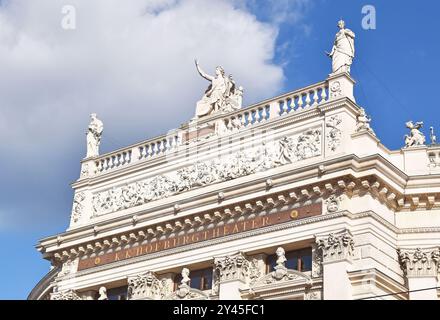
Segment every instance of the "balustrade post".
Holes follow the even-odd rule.
[[[280,116],[280,106],[279,101],[272,101],[269,106],[269,119],[271,119],[276,118]]]

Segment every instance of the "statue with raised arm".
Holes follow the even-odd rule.
[[[341,73],[345,72],[350,73],[350,68],[352,64],[353,59],[355,55],[354,41],[355,35],[351,30],[345,28],[345,23],[342,19],[338,23],[339,30],[335,37],[334,44],[330,53],[327,53],[328,56],[332,58],[332,74]]]
[[[196,119],[219,112],[229,112],[241,108],[242,101],[243,89],[241,86],[237,88],[231,74],[229,77],[225,76],[225,72],[222,66],[217,66],[214,76],[208,74],[201,69],[197,59],[196,58],[195,62],[198,73],[204,78],[211,82],[201,100],[197,102],[195,117],[192,119]]]
[[[226,97],[226,93],[228,89],[229,84],[229,80],[225,76],[224,69],[220,66],[216,66],[215,76],[209,75],[203,71],[199,65],[197,58],[195,62],[197,70],[202,77],[211,82],[201,100],[197,102],[195,118],[198,118],[209,115],[218,111],[221,110],[225,103]]]
[[[87,146],[87,151],[86,158],[98,156],[99,154],[99,147],[103,130],[103,125],[102,121],[98,119],[96,113],[92,113],[90,117],[91,117],[91,121],[89,125],[88,130],[86,134]]]

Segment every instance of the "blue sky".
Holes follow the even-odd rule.
[[[0,299],[24,299],[32,288],[49,269],[49,265],[33,247],[40,238],[64,231],[68,225],[72,201],[72,191],[69,184],[79,176],[79,163],[85,152],[85,129],[88,123],[88,114],[97,111],[105,126],[102,147],[102,153],[166,132],[191,118],[197,101],[207,84],[197,77],[191,58],[197,56],[208,71],[220,63],[245,89],[245,104],[324,80],[330,70],[330,61],[323,52],[330,51],[337,28],[336,23],[342,16],[348,27],[356,33],[356,58],[352,67],[352,76],[356,81],[355,94],[357,101],[373,117],[372,126],[383,143],[390,149],[402,148],[406,120],[425,121],[424,131],[427,136],[430,125],[440,130],[440,113],[437,98],[440,85],[437,75],[440,70],[438,32],[440,24],[437,14],[440,4],[432,1],[403,1],[313,0],[245,1],[222,0],[205,2],[198,0],[132,0],[130,5],[116,0],[87,2],[82,0],[56,1],[9,0],[0,2],[0,104],[0,165],[2,169],[0,191],[0,248],[3,259],[0,268]],[[67,33],[59,28],[60,8],[67,3],[77,5],[77,30]],[[363,30],[361,8],[367,4],[375,5],[377,17],[376,30]],[[218,24],[204,18],[204,12],[219,17]],[[147,15],[140,15],[138,8],[146,8]],[[153,28],[155,37],[148,33]]]

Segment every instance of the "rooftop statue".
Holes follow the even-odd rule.
[[[350,69],[355,53],[354,42],[355,34],[350,30],[345,28],[345,23],[342,19],[337,23],[340,30],[336,33],[334,44],[330,53],[327,53],[328,56],[332,58],[332,74],[342,73],[345,72],[350,73]]]
[[[434,132],[434,129],[431,125],[430,130],[430,136],[431,144],[437,144],[436,140],[436,136]]]
[[[86,158],[98,156],[99,154],[99,147],[103,130],[103,125],[102,121],[98,119],[96,113],[92,113],[90,117],[91,117],[91,121],[89,125],[88,130],[86,134],[87,146],[87,151]]]
[[[232,77],[232,75],[226,76],[223,67],[217,66],[214,76],[208,74],[203,71],[199,65],[197,58],[195,62],[198,73],[207,80],[211,82],[201,100],[197,102],[196,113],[193,120],[219,112],[230,112],[241,108],[242,104],[243,89],[241,86],[237,88],[235,82]]]
[[[424,134],[418,129],[421,129],[423,125],[423,122],[418,122],[414,123],[411,121],[406,122],[406,127],[411,130],[410,131],[410,135],[405,135],[405,148],[416,146],[424,145],[425,143],[425,138]]]
[[[367,131],[368,131],[373,134],[374,134],[374,132],[370,126],[371,119],[366,113],[364,108],[360,108],[360,113],[357,117],[356,132]]]

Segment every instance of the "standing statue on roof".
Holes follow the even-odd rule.
[[[328,56],[332,58],[332,74],[343,73],[345,72],[350,73],[350,68],[352,64],[355,54],[354,40],[355,36],[354,32],[349,29],[345,29],[345,23],[342,19],[337,23],[340,30],[336,33],[334,44],[330,53],[327,53]]]

